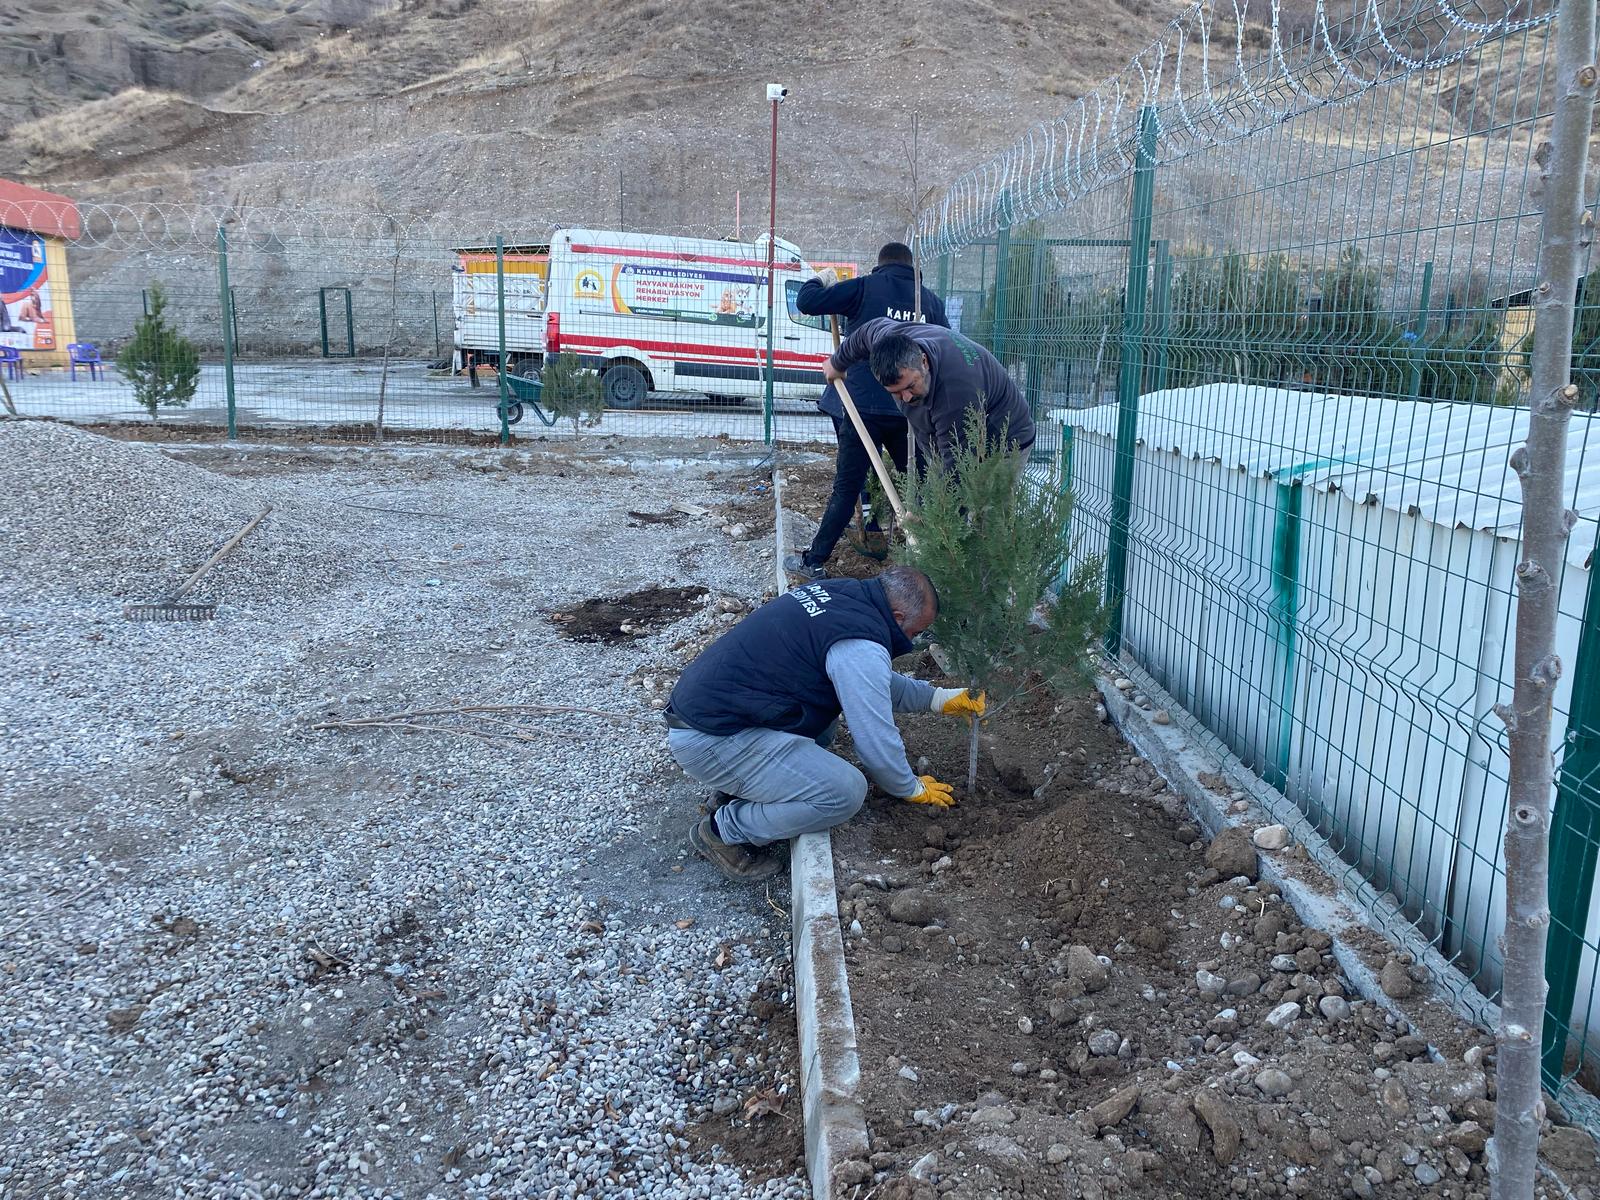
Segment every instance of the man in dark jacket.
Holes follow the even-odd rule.
[[[865,277],[833,283],[830,271],[803,284],[796,298],[796,308],[808,315],[836,315],[842,318],[846,336],[868,320],[886,317],[905,322],[914,320],[916,288],[913,254],[908,247],[895,241],[880,249],[877,266]],[[809,550],[785,559],[786,570],[810,578],[819,578],[849,520],[870,468],[870,458],[831,383],[818,405],[832,419],[836,433],[837,459],[832,494]],[[902,472],[906,466],[906,424],[904,416],[863,362],[845,376],[846,386],[871,439]],[[921,290],[923,320],[942,327],[948,325],[941,300],[924,286]]]
[[[868,784],[863,772],[827,750],[840,715],[848,722],[856,752],[872,778],[890,795],[943,809],[954,803],[949,785],[913,772],[892,715],[896,712],[928,711],[982,717],[986,701],[961,689],[942,689],[891,671],[891,660],[912,650],[910,639],[930,626],[937,614],[938,598],[925,573],[897,565],[873,580],[833,579],[805,583],[755,610],[692,661],[674,688],[665,714],[670,752],[690,776],[714,789],[706,816],[696,821],[688,834],[692,848],[732,879],[762,879],[778,871],[780,864],[767,847],[801,834],[828,829],[849,819],[863,806]]]
[[[941,461],[947,470],[954,470],[957,450],[966,442],[965,426],[968,409],[976,407],[983,415],[991,445],[999,445],[1003,433],[1009,450],[1018,452],[1022,463],[1035,440],[1035,422],[1023,396],[1000,362],[985,349],[964,336],[936,326],[879,319],[858,326],[825,365],[825,376],[832,382],[864,362],[906,416],[921,462]]]

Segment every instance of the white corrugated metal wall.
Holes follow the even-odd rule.
[[[1500,846],[1506,795],[1504,730],[1492,707],[1512,693],[1512,584],[1520,509],[1516,480],[1504,462],[1525,433],[1525,411],[1313,395],[1275,389],[1213,385],[1142,397],[1132,498],[1124,649],[1228,748],[1304,813],[1352,867],[1393,898],[1487,994],[1498,988],[1504,861]],[[1058,413],[1067,427],[1079,554],[1104,554],[1109,526],[1117,412],[1111,406]],[[1569,477],[1575,507],[1583,514],[1563,576],[1558,652],[1569,669],[1557,693],[1556,746],[1564,739],[1600,482],[1583,455],[1593,418],[1575,419]],[[1573,1026],[1600,1024],[1590,951],[1582,969]],[[1592,902],[1590,943],[1600,922],[1599,895]]]

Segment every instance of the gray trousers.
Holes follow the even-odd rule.
[[[840,825],[861,809],[869,786],[862,772],[825,748],[833,740],[833,725],[815,740],[757,727],[729,736],[714,736],[694,730],[670,729],[667,743],[675,759],[692,778],[737,798],[718,811],[715,826],[725,842],[761,846]]]

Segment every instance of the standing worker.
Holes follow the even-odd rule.
[[[915,441],[919,462],[942,462],[947,471],[954,471],[957,452],[966,441],[967,410],[976,408],[983,416],[991,446],[999,446],[1004,435],[1006,452],[1017,452],[1019,476],[1035,439],[1035,424],[1027,402],[999,360],[977,343],[946,328],[878,318],[859,325],[825,364],[824,375],[831,381],[846,377],[853,389],[854,371],[864,363],[903,412]]]
[[[803,285],[796,296],[795,305],[804,315],[833,315],[843,318],[846,336],[875,317],[907,322],[915,319],[917,286],[912,250],[900,242],[890,242],[879,251],[877,267],[866,277],[839,281],[831,267]],[[837,457],[831,497],[809,550],[788,555],[783,564],[787,571],[808,578],[823,578],[824,568],[847,524],[870,468],[869,456],[831,381],[818,405],[832,420],[836,432]],[[900,410],[863,362],[845,376],[847,388],[870,436],[902,472],[907,467],[906,422]],[[941,300],[926,287],[920,289],[923,320],[942,327],[948,324]]]
[[[706,814],[689,829],[690,846],[731,879],[765,879],[782,866],[769,847],[804,833],[822,831],[849,820],[864,804],[868,781],[861,771],[827,749],[842,714],[867,773],[891,796],[943,809],[954,803],[950,785],[911,770],[893,713],[931,712],[982,717],[986,700],[963,689],[942,689],[891,671],[891,659],[912,651],[911,638],[928,628],[937,616],[938,598],[926,574],[909,567],[894,565],[872,580],[833,579],[804,583],[759,607],[701,653],[681,675],[665,712],[670,752],[690,776],[714,789]]]

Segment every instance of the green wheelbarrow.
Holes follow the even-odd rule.
[[[503,415],[507,425],[519,424],[529,408],[545,427],[553,427],[558,419],[543,409],[540,403],[542,392],[542,383],[538,367],[529,363],[519,366],[516,372],[509,372],[504,375],[507,393],[502,402],[504,409]]]

